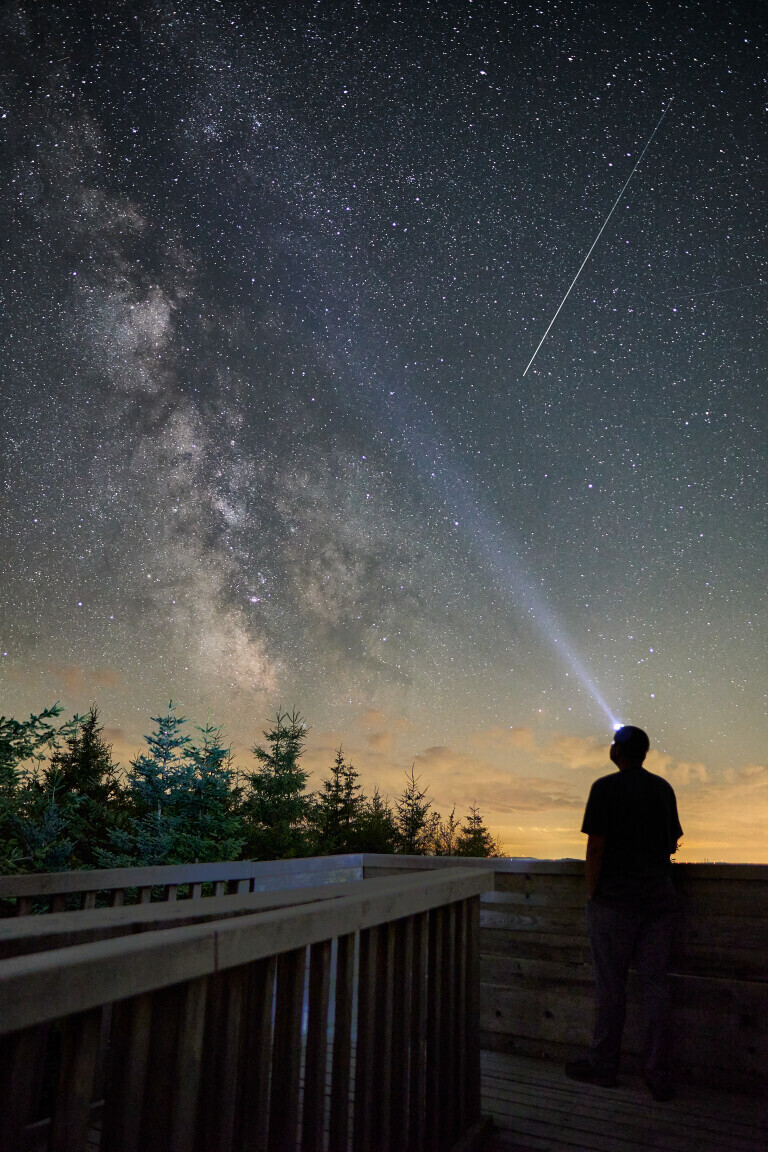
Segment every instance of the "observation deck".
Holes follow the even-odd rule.
[[[584,1052],[590,1033],[593,985],[585,931],[583,864],[577,861],[479,860],[363,854],[265,863],[243,862],[0,877],[0,1151],[92,1152],[293,1152],[515,1150],[627,1152],[763,1152],[768,1145],[768,866],[675,865],[685,910],[671,971],[679,1096],[669,1104],[653,1102],[639,1079],[640,1029],[638,991],[632,980],[620,1087],[606,1090],[567,1081],[562,1062]]]

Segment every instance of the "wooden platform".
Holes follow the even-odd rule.
[[[558,1064],[484,1051],[482,1055],[483,1114],[492,1116],[497,1130],[484,1145],[487,1152],[696,1152],[764,1152],[768,1147],[768,1105],[762,1100],[683,1085],[674,1101],[664,1104],[653,1101],[639,1077],[622,1077],[618,1089],[602,1089],[569,1081]]]

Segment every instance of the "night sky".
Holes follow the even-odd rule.
[[[1,197],[2,520],[0,524],[0,711],[17,716],[60,699],[70,713],[95,701],[123,763],[171,696],[193,721],[221,723],[243,757],[276,707],[298,707],[311,727],[306,765],[322,771],[340,741],[369,787],[398,792],[413,761],[442,812],[475,801],[511,854],[582,855],[581,812],[590,780],[610,770],[606,752],[614,720],[643,725],[654,748],[648,763],[677,786],[687,859],[767,860],[765,403],[768,291],[765,202],[768,166],[767,21],[759,3],[728,3],[276,2],[4,4],[2,18]],[[531,367],[522,373],[665,108],[663,122]]]

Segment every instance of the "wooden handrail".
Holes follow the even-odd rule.
[[[287,879],[294,875],[305,877],[315,873],[331,876],[338,870],[345,871],[362,868],[362,854],[345,855],[259,862],[247,860],[95,870],[84,869],[66,872],[18,874],[0,876],[0,899],[31,897],[132,888],[201,883],[230,882],[245,879],[272,877]]]

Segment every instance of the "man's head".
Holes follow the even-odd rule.
[[[615,732],[613,742],[610,748],[610,757],[613,763],[620,769],[641,766],[649,749],[650,743],[648,736],[642,729],[631,725],[624,725]]]

